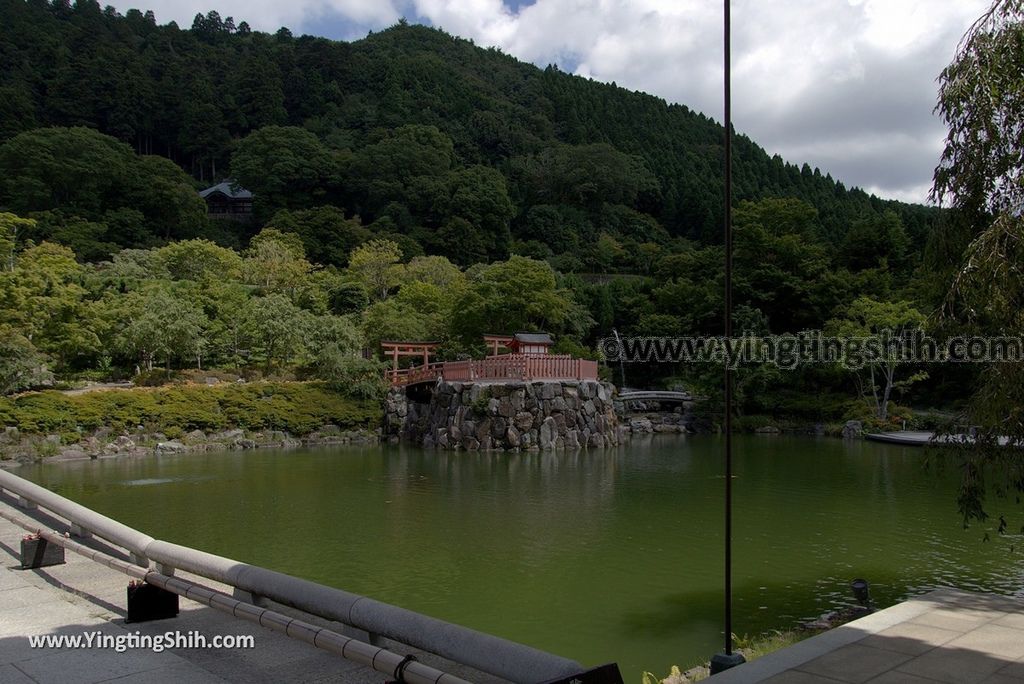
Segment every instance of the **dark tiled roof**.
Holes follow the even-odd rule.
[[[253,196],[251,192],[241,187],[236,185],[231,180],[227,180],[199,192],[200,197],[204,199],[211,195],[218,193],[222,194],[231,199],[252,199]]]
[[[514,339],[518,342],[526,344],[553,344],[553,340],[549,334],[545,332],[535,333],[521,333],[523,332],[514,334]]]

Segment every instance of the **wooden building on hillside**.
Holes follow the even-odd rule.
[[[226,180],[216,185],[201,191],[198,195],[206,201],[208,218],[241,221],[251,220],[253,211],[253,194],[230,180]]]

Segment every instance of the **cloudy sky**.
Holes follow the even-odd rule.
[[[950,60],[961,34],[988,5],[990,0],[733,0],[733,106],[735,126],[768,150],[796,163],[808,162],[840,180],[883,196],[924,202],[941,147],[944,128],[932,112],[936,101],[936,76]],[[196,12],[216,8],[222,16],[248,21],[254,29],[273,31],[284,24],[294,32],[351,40],[392,24],[400,18],[435,26],[541,66],[556,62],[563,70],[647,92],[721,118],[721,1],[712,0],[287,0],[119,0],[113,3],[122,11],[132,7],[155,10],[159,22],[175,21],[187,28]]]

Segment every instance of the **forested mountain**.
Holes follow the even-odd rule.
[[[556,336],[560,351],[593,356],[599,339],[614,331],[637,337],[722,334],[722,131],[716,122],[679,104],[529,64],[430,28],[400,24],[349,44],[280,31],[270,36],[210,11],[186,31],[135,10],[122,15],[91,0],[0,0],[0,393],[35,385],[44,364],[63,378],[125,376],[146,368],[217,367],[240,372],[329,379],[349,389],[381,374],[357,356],[384,338],[441,340],[441,359],[480,353],[481,333],[543,328]],[[864,333],[917,324],[940,300],[965,242],[932,238],[934,225],[949,215],[934,208],[880,200],[807,166],[788,163],[739,134],[734,145],[736,330],[760,334],[822,329]],[[864,413],[867,403],[848,404],[855,376],[827,364],[786,373],[762,364],[739,372],[736,393],[747,412],[832,419]],[[255,194],[253,221],[211,220],[196,190],[229,179]],[[652,364],[630,368],[629,383],[682,382],[712,396],[721,384],[717,367]],[[935,376],[932,397],[948,396]],[[911,377],[893,391],[907,392]]]
[[[231,176],[256,193],[259,223],[274,219],[301,234],[312,259],[342,265],[350,248],[374,234],[391,236],[409,256],[423,250],[464,264],[507,257],[509,251],[550,260],[558,270],[646,271],[655,255],[674,251],[679,237],[713,245],[720,235],[722,134],[718,124],[704,115],[651,96],[569,75],[552,65],[543,70],[435,29],[402,24],[350,43],[293,35],[286,29],[266,35],[214,12],[196,18],[190,30],[158,24],[152,13],[132,10],[123,16],[92,1],[0,0],[0,134],[1,206],[40,219],[40,236],[68,243],[84,258],[99,258],[121,247],[151,246],[169,239],[204,236],[241,247],[255,229],[206,225],[181,192],[181,180],[148,155],[171,159],[195,180],[194,188]],[[735,143],[736,200],[782,197],[799,198],[817,209],[811,232],[833,247],[841,245],[853,225],[891,210],[903,225],[912,253],[919,253],[936,212],[924,207],[880,200],[808,167],[786,162],[740,134]],[[76,133],[81,165],[106,178],[91,178],[87,202],[71,203],[55,178],[77,159],[37,159],[67,145],[60,133],[18,134],[53,126],[93,128],[130,146],[143,161]],[[170,216],[145,207],[147,187],[175,198]],[[340,209],[325,216],[294,215],[323,205]]]

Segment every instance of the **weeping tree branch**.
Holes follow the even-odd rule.
[[[941,72],[937,111],[948,127],[944,150],[934,174],[931,200],[958,209],[971,224],[974,236],[952,281],[940,313],[940,320],[992,337],[1024,335],[1024,103],[1024,0],[996,0],[962,37],[952,62]],[[965,523],[987,520],[986,502],[991,495],[1020,499],[1024,491],[1024,362],[992,363],[986,368],[962,418],[979,429],[974,443],[958,445],[962,478],[957,502]],[[1007,521],[1000,515],[998,533],[1006,531]]]

